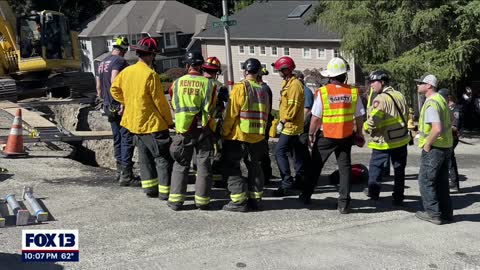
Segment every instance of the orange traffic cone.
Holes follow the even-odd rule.
[[[24,150],[23,143],[23,137],[22,132],[23,134],[22,121],[22,113],[21,109],[17,109],[15,117],[8,137],[6,146],[2,154],[6,157],[18,157],[28,155]]]

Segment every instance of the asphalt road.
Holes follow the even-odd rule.
[[[192,206],[192,185],[190,185],[186,211],[173,212],[160,200],[146,198],[140,189],[117,187],[112,179],[113,173],[108,170],[83,165],[73,160],[32,152],[29,159],[0,159],[0,166],[8,168],[8,172],[0,175],[0,196],[15,192],[20,199],[23,186],[32,185],[38,197],[45,197],[43,201],[54,219],[43,224],[20,227],[11,225],[11,219],[7,218],[8,227],[0,228],[0,269],[221,269],[480,269],[480,175],[477,170],[480,157],[479,139],[464,139],[473,145],[462,144],[456,149],[462,179],[461,192],[453,194],[455,223],[438,226],[416,219],[413,212],[421,209],[417,179],[420,151],[415,147],[409,147],[405,207],[396,208],[391,205],[392,181],[387,179],[384,183],[380,202],[369,201],[361,192],[363,186],[354,186],[352,194],[352,214],[340,215],[335,207],[337,194],[335,187],[321,182],[313,199],[313,205],[305,207],[295,197],[273,198],[272,193],[278,183],[268,187],[265,193],[264,211],[248,213],[230,213],[219,210],[228,200],[226,190],[213,190],[214,211],[195,210]],[[64,263],[21,263],[21,237],[22,229],[79,229],[80,261]],[[370,150],[354,148],[353,163],[368,163]],[[323,173],[327,175],[336,167],[332,156]]]

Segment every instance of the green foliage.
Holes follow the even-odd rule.
[[[458,84],[468,76],[472,66],[480,56],[479,46],[480,40],[480,1],[467,0],[411,1],[392,0],[387,1],[366,0],[368,1],[321,1],[315,10],[315,17],[310,21],[318,21],[325,25],[332,31],[340,33],[342,37],[341,50],[348,56],[354,56],[357,63],[366,69],[366,73],[374,69],[383,69],[390,73],[394,81],[398,82],[398,87],[408,95],[412,96],[415,87],[412,80],[428,72],[436,75],[440,81],[440,86],[453,87]]]
[[[160,81],[163,82],[173,82],[173,81],[167,74],[163,73],[159,74]]]

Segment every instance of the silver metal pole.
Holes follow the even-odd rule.
[[[10,194],[5,197],[5,199],[12,210],[12,211],[16,217],[16,225],[19,226],[27,225],[30,215],[29,211],[27,210],[22,209],[20,205],[15,198],[15,194]]]
[[[34,196],[33,193],[33,188],[31,187],[24,187],[23,199],[27,201],[30,205],[36,217],[38,222],[44,222],[48,220],[48,212],[45,211]]]
[[[231,90],[234,82],[233,73],[232,58],[230,42],[230,38],[229,27],[228,25],[224,25],[225,41],[226,53],[227,61],[228,75],[228,79],[227,83],[229,90]],[[225,21],[228,21],[228,11],[227,0],[222,0],[222,2],[223,14],[225,18]]]

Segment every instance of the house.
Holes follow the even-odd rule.
[[[192,38],[211,26],[213,21],[219,19],[208,14],[176,1],[131,1],[124,4],[113,4],[86,25],[79,35],[82,52],[82,70],[95,73],[99,62],[109,55],[112,49],[114,36],[124,36],[128,37],[130,44],[134,45],[142,38],[148,36],[156,38],[159,43],[160,51],[155,60],[157,72],[163,72],[171,68],[178,67],[182,64],[181,60],[187,49],[200,48],[200,42]],[[131,63],[136,62],[137,58],[132,46],[125,56],[126,60]]]
[[[245,8],[230,17],[231,21],[235,19],[238,23],[230,28],[231,44],[234,82],[243,79],[242,65],[247,58],[257,58],[269,71],[270,75],[263,78],[270,86],[273,92],[273,107],[278,109],[282,79],[270,64],[282,56],[289,56],[293,58],[296,64],[296,70],[300,71],[316,69],[321,70],[325,69],[329,60],[334,57],[340,55],[340,35],[329,31],[321,24],[306,24],[307,19],[312,16],[314,8],[318,1],[256,1],[251,5]],[[211,28],[193,37],[201,41],[203,56],[217,56],[223,64],[226,63],[225,41],[223,28]],[[355,68],[351,68],[348,77],[349,84],[356,84]],[[354,59],[348,59],[349,65],[355,67]],[[310,87],[314,90],[318,85],[311,83]],[[221,77],[220,80],[227,82],[226,78]],[[221,74],[227,75],[225,69]]]

